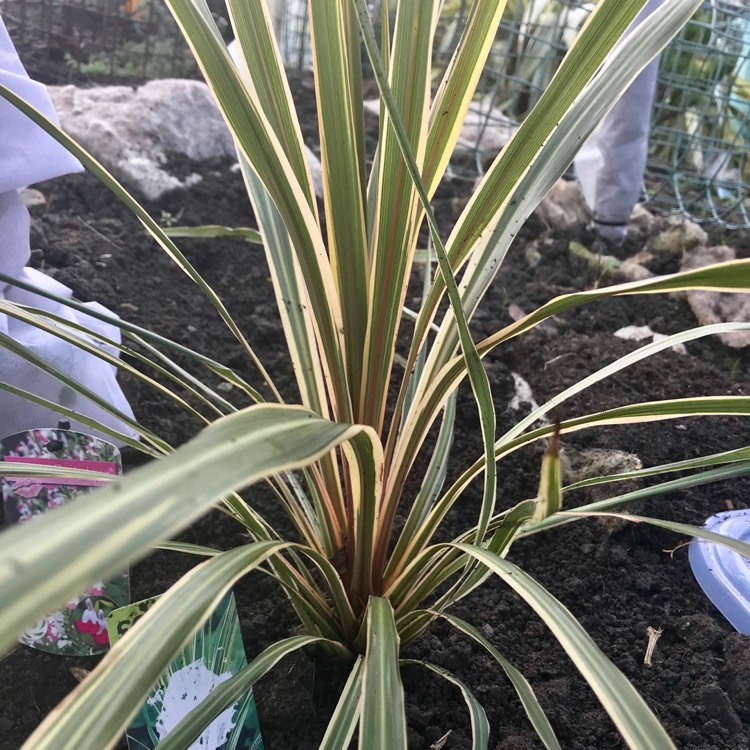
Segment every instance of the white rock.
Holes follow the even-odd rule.
[[[687,355],[687,350],[683,343],[678,343],[671,346],[671,350],[679,354],[683,355]],[[654,343],[662,341],[668,338],[667,334],[653,333],[653,341]]]
[[[153,200],[171,190],[188,187],[201,180],[200,175],[193,173],[182,179],[173,176],[164,168],[169,156],[181,156],[195,162],[235,156],[233,140],[205,83],[191,80],[165,79],[152,81],[137,89],[121,86],[81,89],[73,86],[49,87],[51,97],[60,118],[62,128],[120,179],[138,190],[147,198]],[[307,150],[313,173],[320,174],[320,163],[311,151]],[[318,179],[315,189],[317,195],[322,196],[322,185]]]
[[[671,228],[661,233],[649,243],[649,249],[655,253],[682,253],[707,244],[708,237],[705,231],[697,224],[687,219],[678,218],[670,220]]]
[[[626,326],[616,331],[613,336],[627,340],[641,341],[646,339],[653,338],[654,333],[649,326]]]
[[[706,325],[725,322],[750,322],[750,298],[747,294],[726,293],[703,290],[695,290],[687,293],[687,299],[700,325]],[[733,249],[727,246],[703,247],[699,246],[684,253],[681,270],[690,270],[711,264],[733,260],[737,257]],[[750,345],[750,333],[745,332],[719,334],[720,341],[733,348],[743,348]]]
[[[562,230],[586,224],[591,220],[591,213],[584,199],[582,191],[577,182],[560,179],[553,186],[541,202],[534,212],[540,220],[550,228]]]
[[[645,267],[631,258],[621,263],[617,270],[617,274],[625,281],[638,281],[653,277],[655,275]]]
[[[650,234],[654,226],[655,218],[653,214],[644,207],[642,203],[637,203],[634,207],[628,223],[628,232],[638,231],[645,235]]]
[[[634,472],[642,469],[642,462],[636,454],[618,450],[595,448],[579,450],[567,445],[561,451],[562,474],[565,485],[600,476],[610,476]],[[598,501],[637,489],[639,485],[636,479],[620,480],[615,483],[604,483],[590,486],[584,491],[588,496],[589,501]],[[622,528],[628,522],[615,518],[597,518],[600,525],[612,532]]]
[[[518,124],[499,109],[494,107],[489,107],[481,102],[472,102],[465,117],[455,149],[456,153],[477,151],[484,156],[494,156],[498,154],[511,138],[518,128]]]
[[[235,155],[232,139],[204,82],[167,79],[152,81],[137,89],[123,86],[82,89],[72,86],[50,87],[50,93],[64,130],[122,180],[135,187],[148,199],[155,199],[169,190],[188,186],[200,180],[200,175],[194,174],[179,180],[163,168],[169,155],[181,155],[193,161],[198,161]]]
[[[20,193],[23,203],[32,215],[37,215],[43,212],[46,206],[47,201],[45,195],[39,190],[31,188],[24,188]]]
[[[654,342],[664,341],[668,337],[664,334],[656,333],[648,326],[626,326],[615,332],[613,336],[626,340],[642,341],[650,339]],[[685,347],[681,342],[670,347],[674,351],[679,354],[686,355],[687,351]]]
[[[563,452],[563,467],[566,483],[574,483],[598,476],[613,475],[633,472],[642,469],[642,462],[637,455],[619,450],[595,448],[578,450],[566,445]]]
[[[509,410],[519,410],[523,404],[529,405],[532,411],[537,409],[539,405],[534,398],[532,390],[528,382],[523,377],[512,371],[512,376],[514,380],[515,389],[515,393],[508,405]]]

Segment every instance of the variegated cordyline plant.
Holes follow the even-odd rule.
[[[473,0],[457,49],[436,92],[430,90],[432,41],[441,7],[440,0],[399,0],[393,25],[383,3],[380,40],[375,38],[365,0],[309,0],[323,171],[325,231],[310,179],[301,134],[264,0],[227,0],[238,48],[235,65],[203,0],[166,0],[194,52],[237,145],[248,195],[260,230],[208,228],[175,230],[170,235],[235,232],[263,242],[299,392],[299,405],[286,404],[220,300],[161,228],[95,160],[6,88],[0,92],[65,145],[131,208],[167,254],[195,281],[260,371],[273,398],[267,401],[239,375],[210,357],[122,321],[123,351],[139,359],[141,366],[110,360],[191,410],[206,428],[177,451],[134,421],[140,442],[6,384],[2,387],[100,428],[159,460],[26,526],[4,531],[0,554],[1,646],[7,650],[22,629],[84,588],[162,544],[208,556],[174,586],[27,741],[32,748],[112,747],[169,661],[236,580],[257,567],[274,576],[290,599],[307,634],[283,639],[260,654],[242,673],[222,683],[159,746],[186,748],[205,725],[288,653],[315,642],[351,662],[351,671],[321,746],[345,749],[358,728],[360,748],[406,748],[406,727],[399,651],[440,617],[484,647],[509,679],[546,748],[559,747],[552,728],[526,679],[470,624],[450,615],[450,606],[492,575],[498,576],[533,608],[582,673],[631,748],[672,748],[670,739],[642,698],[560,602],[505,557],[513,542],[542,530],[620,509],[639,498],[750,472],[750,448],[666,465],[625,476],[686,471],[676,479],[565,512],[557,436],[598,426],[706,415],[749,413],[750,398],[720,396],[631,404],[550,424],[540,419],[571,396],[665,347],[715,333],[749,328],[739,323],[695,328],[639,349],[563,391],[499,437],[483,356],[558,313],[601,298],[702,288],[734,292],[750,289],[750,260],[561,296],[483,340],[473,342],[467,326],[522,223],[570,163],[580,143],[643,67],[687,21],[700,0],[671,0],[613,50],[644,0],[600,0],[539,103],[494,162],[444,243],[429,202],[443,176],[503,10],[502,0]],[[479,412],[484,452],[451,486],[444,486],[458,385],[469,381]],[[548,439],[536,497],[500,506],[496,501],[496,464],[522,446]],[[247,529],[249,543],[222,553],[167,541],[217,504]],[[364,41],[381,93],[380,134],[373,166],[366,170],[360,50]],[[465,532],[448,544],[434,541],[442,522],[476,476],[484,480],[481,508]],[[436,266],[419,310],[403,313],[422,224],[428,224]],[[298,532],[294,539],[282,539],[240,491],[261,479],[267,481]],[[77,330],[37,310],[2,302],[0,309],[105,358],[110,357]],[[229,382],[253,404],[239,406],[173,361],[175,351]],[[470,710],[475,748],[488,747],[488,725],[483,709],[463,682],[433,666],[459,687]],[[432,427],[440,434],[415,498],[402,491]],[[747,556],[749,545],[688,526],[623,514],[625,518],[716,541]],[[80,391],[75,381],[16,346],[18,354]],[[409,331],[411,344],[404,366],[394,356],[398,331]],[[40,468],[16,464],[3,472],[27,475]],[[399,509],[407,519],[397,534],[393,523]],[[625,478],[620,475],[589,479],[601,483]],[[448,314],[438,315],[439,304],[447,298]],[[399,395],[388,403],[389,386]]]

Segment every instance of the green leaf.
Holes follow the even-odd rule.
[[[412,165],[401,152],[405,142],[417,173],[424,161],[428,130],[430,72],[433,33],[437,18],[438,0],[403,0],[398,3],[390,64],[386,77],[364,0],[354,0],[369,57],[386,107],[387,115],[382,118],[377,160],[376,195],[372,229],[369,292],[369,322],[362,366],[363,380],[358,419],[380,431],[383,423],[397,333],[417,239],[418,226],[415,221],[419,200],[416,187],[410,175]]]
[[[443,668],[428,662],[409,659],[405,659],[400,663],[418,665],[430,670],[452,684],[459,688],[469,711],[472,731],[472,750],[487,750],[489,738],[489,724],[484,710],[467,685]]]
[[[340,297],[347,344],[347,364],[353,402],[359,405],[363,374],[363,353],[368,324],[368,281],[369,263],[367,242],[364,116],[362,105],[362,82],[359,32],[351,0],[309,0],[310,32],[316,74],[315,79],[320,137],[323,184],[328,238],[328,247]]]
[[[566,511],[560,515],[582,518],[591,517],[601,517],[621,519],[634,523],[643,523],[663,528],[676,533],[692,537],[723,546],[737,553],[746,559],[750,559],[750,544],[737,539],[716,533],[703,528],[677,522],[623,513],[583,512],[577,511]]]
[[[559,429],[553,433],[548,449],[543,459],[535,513],[532,521],[539,521],[558,512],[562,505],[562,483],[561,464],[559,452]]]
[[[553,184],[566,170],[583,140],[649,60],[687,20],[698,5],[698,0],[674,0],[655,13],[611,53],[612,63],[606,76],[597,76],[589,83],[612,44],[643,2],[604,1],[599,3],[541,99],[496,161],[454,229],[447,245],[455,271],[466,261],[471,261],[462,280],[462,297],[465,313],[471,317],[503,261],[506,253],[519,228]],[[448,317],[443,323],[439,334],[432,347],[423,382],[428,388],[439,369],[454,354],[458,334]],[[410,364],[422,345],[443,290],[439,276],[418,322],[409,357]]]
[[[352,562],[351,589],[362,602],[376,587],[376,583],[373,579],[373,555],[376,537],[379,527],[379,515],[384,467],[382,447],[373,430],[354,436],[349,444],[342,447],[347,459],[349,472],[348,476],[351,486],[352,503],[348,518],[348,525],[347,539],[354,541],[350,549]]]
[[[563,605],[532,578],[518,567],[487,551],[467,544],[461,544],[456,547],[485,565],[520,595],[534,610],[550,629],[589,684],[629,746],[637,750],[664,750],[675,747],[658,720],[639,694],[619,669],[608,659],[578,622]]]
[[[96,580],[108,577],[147,552],[155,543],[170,538],[206,512],[218,499],[263,477],[300,467],[322,456],[338,444],[357,435],[363,428],[331,423],[299,407],[259,404],[219,420],[171,455],[137,470],[127,477],[42,516],[37,522],[4,531],[0,559],[0,600],[5,604],[0,631],[0,650],[6,650],[21,631],[40,616],[58,606]]]
[[[23,359],[34,367],[47,374],[90,401],[102,410],[133,430],[157,450],[166,452],[170,449],[169,445],[152,432],[127,415],[111,405],[109,401],[85,386],[71,376],[49,363],[41,357],[31,348],[25,346],[6,334],[0,331],[0,346]],[[56,404],[54,410],[59,411]]]
[[[363,657],[359,656],[356,661],[340,697],[323,739],[318,750],[349,750],[351,740],[358,723],[360,715],[361,699],[364,665]]]
[[[645,499],[680,491],[705,484],[736,478],[750,473],[750,460],[737,463],[711,470],[705,471],[662,483],[586,505],[580,506],[575,510],[579,513],[609,511]],[[561,512],[542,521],[529,526],[522,532],[520,536],[530,535],[543,530],[568,523],[576,519]]]
[[[750,260],[740,260],[708,266],[698,269],[665,276],[559,296],[518,321],[512,323],[478,344],[477,349],[482,358],[500,344],[532,328],[553,316],[587,303],[614,296],[682,291],[696,288],[717,291],[750,291]],[[390,481],[398,487],[403,482],[416,452],[447,399],[455,390],[466,375],[464,357],[458,356],[448,362],[436,376],[428,379],[424,375],[418,399],[419,409],[414,409],[399,437],[399,445],[402,451],[400,464],[394,470],[401,473]]]
[[[693,459],[689,459],[618,474],[587,478],[566,486],[564,490],[568,492],[594,485],[613,482],[636,479],[694,468],[703,468],[720,464],[734,463],[750,459],[750,446],[742,448],[718,453]]]
[[[0,95],[23,113],[71,153],[135,214],[146,229],[175,264],[195,283],[210,302],[261,373],[277,399],[281,401],[279,394],[265,369],[239,328],[214,290],[202,277],[162,229],[145,210],[104,167],[59,128],[7,87],[0,83]],[[83,308],[85,313],[101,318],[88,308]],[[10,283],[23,288],[22,284],[11,279]]]
[[[415,536],[427,517],[431,512],[444,483],[450,450],[453,440],[453,430],[455,418],[457,394],[453,394],[448,401],[436,444],[418,494],[409,511],[408,516],[389,561],[385,574],[386,579],[392,578],[413,556],[415,547],[421,549],[418,545],[414,545]]]
[[[0,390],[39,405],[62,417],[66,417],[71,420],[76,420],[100,432],[105,435],[155,458],[161,456],[164,452],[141,443],[138,439],[114,429],[74,410],[57,404],[49,400],[0,380]]]
[[[163,230],[166,236],[180,238],[202,238],[235,237],[241,238],[253,244],[262,244],[262,237],[258,230],[246,227],[229,227],[218,225],[204,225],[200,226],[182,226],[164,227]]]
[[[521,672],[502,656],[496,648],[469,623],[451,614],[434,612],[434,614],[446,620],[457,629],[470,637],[484,648],[500,665],[513,686],[531,723],[547,750],[559,750],[560,746],[554,732],[544,711],[539,703],[531,686]]]
[[[468,12],[460,39],[433,100],[430,117],[430,127],[425,159],[424,176],[428,194],[432,196],[444,172],[460,134],[461,128],[494,41],[499,23],[507,3],[503,0],[473,0]]]
[[[461,307],[458,289],[419,170],[418,158],[414,154],[408,132],[401,119],[397,101],[387,81],[364,0],[355,0],[364,41],[388,114],[394,137],[403,158],[404,166],[426,218],[459,333],[463,357],[479,412],[485,457],[484,467],[485,478],[477,539],[482,539],[494,508],[497,479],[495,462],[492,453],[492,442],[495,436],[496,420],[489,379],[482,365]],[[382,510],[382,522],[379,532],[373,569],[379,578],[385,568],[385,560],[393,523],[402,487],[399,481],[402,473],[386,489]],[[407,33],[416,34],[419,28],[409,26],[411,3],[405,3],[398,8],[405,8],[403,22]],[[403,74],[393,72],[398,63],[395,54],[391,71],[396,77]],[[376,313],[373,322],[379,325]],[[423,152],[417,148],[420,160]],[[416,122],[410,122],[409,126],[416,126]]]
[[[680,418],[717,415],[750,415],[750,398],[730,396],[678,399],[633,404],[560,422],[559,428],[561,434],[603,425],[628,424]],[[545,426],[532,431],[504,444],[496,443],[495,456],[497,460],[525,445],[545,437],[554,432],[557,426]],[[440,503],[448,502],[461,493],[471,480],[482,470],[483,462],[479,459],[461,475],[441,498]],[[534,524],[535,529],[546,526],[550,519]]]
[[[359,744],[360,750],[407,750],[404,696],[399,670],[399,638],[396,630],[393,611],[389,602],[385,599],[371,596],[368,603],[367,622],[367,645],[363,681]]]
[[[92,470],[77,469],[61,466],[43,465],[32,463],[0,461],[0,476],[5,477],[55,477],[71,479],[79,479],[108,484],[117,478],[111,474]]]
[[[263,113],[280,144],[304,193],[306,202],[317,218],[317,204],[306,158],[302,134],[268,10],[268,3],[263,0],[229,0],[227,5],[239,53],[236,58],[241,77],[246,80]],[[208,9],[207,3],[200,2],[196,4],[205,14]]]
[[[106,323],[119,329],[164,362],[169,363],[173,370],[187,377],[192,377],[180,368],[175,369],[174,362],[152,345],[157,344],[182,355],[203,365],[213,373],[240,388],[251,396],[256,403],[263,400],[257,392],[249,386],[230,368],[183,345],[113,315],[103,313],[71,299],[61,297],[15,278],[0,273],[0,282],[22,289]],[[190,382],[209,394],[213,392],[194,377]],[[55,319],[53,315],[46,313],[46,318]],[[213,397],[224,403],[215,393]]]
[[[92,337],[109,347],[122,349],[117,343],[88,330],[85,326],[72,323],[52,314],[49,321],[43,311],[38,315],[11,302],[0,300],[0,312],[17,319],[46,332],[50,335],[68,342],[74,347],[106,362],[114,368],[122,370],[169,399],[203,423],[209,421],[180,396],[119,357],[114,355],[107,349],[91,341]],[[166,372],[157,365],[152,365],[169,377],[174,378],[184,388],[191,389],[190,385]],[[210,404],[203,396],[196,394],[206,402]],[[76,385],[70,385],[71,388],[78,389]],[[51,320],[55,321],[58,325],[52,324]],[[220,417],[222,412],[217,410]]]
[[[501,443],[506,442],[521,434],[526,428],[539,420],[569,398],[636,363],[678,344],[683,344],[709,335],[750,330],[750,323],[733,322],[697,327],[669,336],[661,340],[652,342],[641,347],[575,383],[546,402],[517,423],[497,441]]]

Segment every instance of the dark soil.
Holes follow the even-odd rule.
[[[644,696],[680,748],[746,748],[750,746],[750,641],[736,633],[702,593],[691,574],[684,539],[654,527],[587,520],[517,542],[509,556],[566,604],[599,645]],[[86,300],[95,299],[119,314],[223,361],[256,383],[259,379],[210,305],[142,232],[137,222],[90,176],[73,176],[42,185],[48,205],[34,223],[35,263]],[[625,325],[649,325],[659,333],[672,333],[696,325],[683,296],[626,297],[575,310],[500,348],[488,360],[501,434],[523,415],[506,407],[513,393],[513,371],[526,379],[539,403],[636,346],[611,335]],[[624,743],[579,673],[530,609],[499,582],[491,580],[453,610],[476,625],[530,680],[564,747],[578,750],[620,748]],[[611,378],[563,405],[562,418],[640,401],[692,395],[748,394],[749,356],[710,340],[689,344],[687,357],[668,351]],[[567,252],[572,238],[590,247],[593,239],[583,227],[570,234],[550,234],[533,217],[519,236],[473,327],[478,338],[510,322],[511,304],[527,312],[560,293],[590,288],[606,280]],[[262,250],[237,240],[181,242],[193,263],[219,293],[285,394],[293,399],[294,389]],[[287,660],[255,688],[267,750],[317,747],[347,671],[312,651]],[[513,750],[540,747],[513,691],[498,666],[468,640],[440,622],[406,652],[407,658],[428,660],[452,671],[470,686],[489,714],[492,749]],[[568,452],[595,447],[635,452],[645,467],[742,446],[747,430],[738,418],[706,418],[576,432],[564,441]],[[0,750],[15,750],[75,683],[70,667],[93,668],[94,659],[63,659],[19,647],[0,662]],[[404,669],[410,748],[427,750],[449,731],[445,748],[470,747],[469,718],[458,690],[422,667]],[[200,165],[204,180],[190,191],[172,194],[149,208],[155,217],[180,216],[180,223],[245,225],[253,223],[239,175],[226,164]],[[291,607],[270,578],[253,575],[235,588],[249,658],[297,629]],[[750,478],[672,494],[640,504],[637,512],[700,525],[711,513],[747,506]],[[123,385],[142,424],[178,445],[199,429],[190,417],[137,382],[123,378]],[[156,553],[131,569],[133,600],[161,593],[195,562],[178,554]],[[536,494],[540,448],[519,452],[500,464],[500,501],[503,507]],[[462,390],[451,471],[455,474],[480,454],[481,446],[471,394]],[[183,538],[221,549],[243,543],[243,531],[217,512],[197,523]],[[455,178],[446,182],[434,203],[439,223],[448,228],[471,190],[471,181]],[[479,504],[479,488],[472,486],[446,525],[445,536],[453,536],[471,524]],[[248,494],[271,523],[286,524],[271,495],[256,486]],[[304,112],[303,128],[313,122],[309,84],[300,80],[293,85]],[[644,665],[648,626],[663,630],[650,667]],[[750,252],[748,237],[738,234],[715,239],[734,245],[742,257]],[[527,261],[525,250],[534,241],[543,256],[534,268]],[[565,499],[568,507],[590,500],[592,493],[580,492]],[[626,248],[631,254],[643,246],[643,237]],[[660,272],[676,271],[677,258],[662,268]]]

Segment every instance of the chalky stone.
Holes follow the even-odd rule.
[[[701,540],[694,539],[689,548],[689,558],[694,575],[708,597],[737,631],[744,635],[750,635],[750,561],[725,546]],[[710,517],[703,526],[706,530],[750,544],[750,510],[734,510],[720,513]]]

